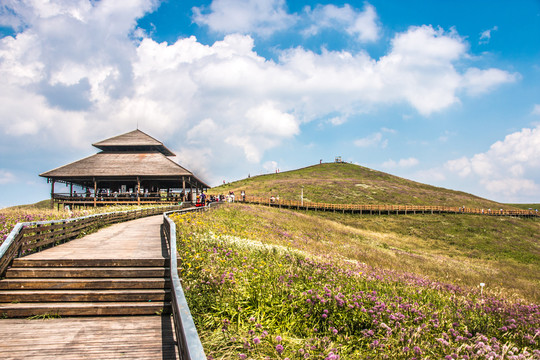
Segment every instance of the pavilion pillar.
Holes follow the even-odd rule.
[[[51,209],[54,209],[54,195],[55,181],[56,180],[52,179],[51,186],[51,203],[50,205]]]
[[[195,199],[196,202],[196,197],[194,200],[193,193],[193,185],[191,181],[191,178],[189,178],[190,186],[190,196],[192,204]]]
[[[74,197],[73,196],[73,183],[70,183],[70,198]]]
[[[93,179],[94,183],[94,207],[98,206],[97,205],[97,182],[95,178]]]
[[[137,177],[137,204],[140,205],[140,179],[141,178]]]
[[[185,186],[185,179],[183,175],[182,178],[182,192],[184,200],[185,200],[185,194],[186,196],[185,189],[186,189]]]

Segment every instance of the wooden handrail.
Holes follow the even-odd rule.
[[[167,211],[178,209],[179,205],[172,206],[164,206],[134,210],[97,214],[71,219],[17,223],[8,236],[0,246],[0,276],[2,276],[13,259],[34,253],[63,242],[69,241],[85,234],[88,229],[148,216],[161,214]]]
[[[270,206],[302,209],[325,210],[356,211],[366,212],[364,211],[379,212],[412,213],[416,212],[427,213],[458,213],[499,216],[517,216],[540,217],[539,211],[527,210],[483,209],[477,208],[439,206],[397,205],[379,205],[357,204],[316,203],[303,200],[303,202],[292,200],[273,199],[269,197],[264,197],[246,196],[240,197],[236,201]]]

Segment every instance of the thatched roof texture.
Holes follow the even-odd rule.
[[[150,153],[110,152],[102,152],[41,174],[39,176],[48,177],[56,177],[60,178],[69,177],[81,178],[86,177],[105,177],[146,176],[192,176],[193,174],[168,158],[161,153],[156,152]]]
[[[87,183],[91,180],[107,181],[114,179],[135,179],[142,177],[148,180],[155,179],[179,179],[188,176],[190,182],[198,183],[203,187],[210,188],[207,184],[199,180],[195,175],[167,157],[175,155],[159,141],[137,129],[127,133],[98,142],[92,145],[102,150],[102,152],[43,173],[39,175],[58,181],[78,183]]]
[[[141,131],[137,129],[133,131],[117,136],[92,144],[94,146],[105,151],[148,151],[152,150],[161,152],[166,156],[175,156],[175,154],[165,147],[162,142],[161,142]]]

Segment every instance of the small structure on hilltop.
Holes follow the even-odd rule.
[[[92,144],[102,152],[43,173],[39,175],[46,178],[51,185],[51,203],[56,202],[60,205],[82,206],[92,206],[118,204],[173,203],[196,200],[196,195],[210,187],[189,171],[168,158],[175,155],[162,143],[138,129],[127,133]],[[69,185],[69,193],[55,193],[55,186],[57,182]],[[73,188],[79,188],[80,194]]]

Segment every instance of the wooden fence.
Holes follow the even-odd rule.
[[[314,202],[287,200],[249,196],[239,197],[237,201],[283,208],[323,211],[337,211],[364,214],[435,214],[448,213],[457,214],[461,213],[466,214],[473,214],[498,216],[540,217],[539,212],[534,210],[520,210],[490,209],[459,207],[435,206],[390,205],[371,205],[349,204],[318,203]]]

